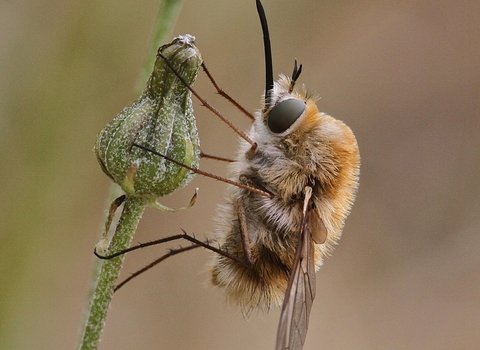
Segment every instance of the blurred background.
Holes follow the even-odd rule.
[[[299,81],[321,96],[318,109],[346,122],[356,134],[362,157],[360,190],[339,246],[317,275],[317,290],[305,349],[480,349],[480,23],[480,1],[402,1],[264,0],[272,39],[275,74],[291,74],[295,57],[305,68]],[[77,344],[94,261],[92,250],[98,240],[110,182],[98,166],[92,149],[98,133],[132,98],[159,6],[159,1],[24,1],[0,1],[0,180],[2,185],[0,207],[0,349],[73,349]],[[198,250],[174,257],[130,283],[115,295],[99,349],[273,349],[279,312],[252,314],[246,321],[239,311],[225,304],[222,293],[210,287],[204,267],[211,253]],[[250,111],[257,110],[264,85],[262,36],[254,1],[185,0],[173,36],[188,33],[196,36],[199,49],[218,83]],[[180,227],[201,237],[212,231],[215,205],[222,201],[225,184],[198,176],[186,189],[162,199],[162,203],[176,207],[187,203],[196,186],[200,188],[198,203],[189,210],[173,214],[147,209],[134,240],[138,243],[180,232]],[[234,155],[238,139],[226,126],[194,102],[203,151],[224,156]],[[194,87],[240,128],[248,129],[249,121],[217,96],[203,74]],[[166,247],[155,247],[128,255],[122,274],[123,278],[165,252]],[[225,176],[224,164],[203,160],[202,169]]]

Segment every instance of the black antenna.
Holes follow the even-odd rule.
[[[291,83],[288,91],[290,94],[293,90],[297,80],[300,75],[302,71],[302,64],[298,67],[297,59],[295,59],[293,73],[292,72]]]
[[[302,65],[301,63],[299,67],[298,64],[297,59],[295,59],[294,66],[294,67],[291,80],[294,82],[296,82],[300,75],[302,71]]]
[[[273,79],[273,67],[271,47],[269,34],[266,16],[262,5],[260,0],[256,0],[257,12],[258,12],[262,28],[264,41],[265,59],[266,86],[265,93],[265,110],[269,104],[271,96],[271,92],[274,86]]]

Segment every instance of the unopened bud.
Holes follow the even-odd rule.
[[[133,143],[140,144],[194,168],[198,168],[200,153],[199,140],[192,106],[191,93],[167,65],[164,59],[157,55],[153,71],[141,96],[131,105],[125,108],[99,134],[95,147],[95,153],[103,171],[115,182],[120,185],[127,195],[142,196],[154,199],[163,196],[183,187],[193,178],[194,174],[186,169],[154,154],[132,146]],[[195,37],[188,35],[176,37],[170,44],[162,46],[159,50],[190,86],[195,81],[202,62],[200,53],[194,44]]]

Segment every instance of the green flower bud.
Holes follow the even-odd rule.
[[[192,106],[191,93],[167,65],[164,59],[157,55],[155,64],[142,95],[131,105],[123,109],[99,134],[95,147],[95,153],[103,171],[130,196],[142,196],[152,200],[170,193],[185,186],[195,176],[192,172],[163,158],[136,147],[132,147],[132,143],[140,144],[192,167],[197,168],[199,164],[200,152],[199,140]],[[163,54],[190,86],[196,78],[202,62],[200,53],[194,44],[195,37],[188,35],[176,37],[171,43],[159,48],[159,52]]]

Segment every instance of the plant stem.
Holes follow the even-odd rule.
[[[97,349],[101,333],[105,323],[106,314],[113,295],[113,289],[121,268],[124,256],[105,261],[96,258],[92,279],[92,284],[85,310],[85,318],[81,333],[81,338],[77,348],[83,350],[90,350]],[[139,81],[135,89],[135,98],[141,93],[151,71],[156,57],[156,52],[159,46],[166,41],[175,22],[180,9],[182,0],[164,0],[161,5],[148,51],[145,63],[141,72]],[[128,248],[130,244],[146,205],[141,199],[127,198],[110,247],[113,252]],[[112,182],[110,190],[107,212],[111,202],[120,195],[118,186]]]
[[[96,349],[100,338],[108,308],[110,304],[114,289],[125,255],[116,258],[101,261],[101,268],[96,285],[92,300],[83,338],[79,348],[83,350]],[[127,197],[120,219],[110,245],[110,252],[116,252],[125,249],[129,247],[139,222],[146,206],[146,202],[143,198],[133,197]]]

